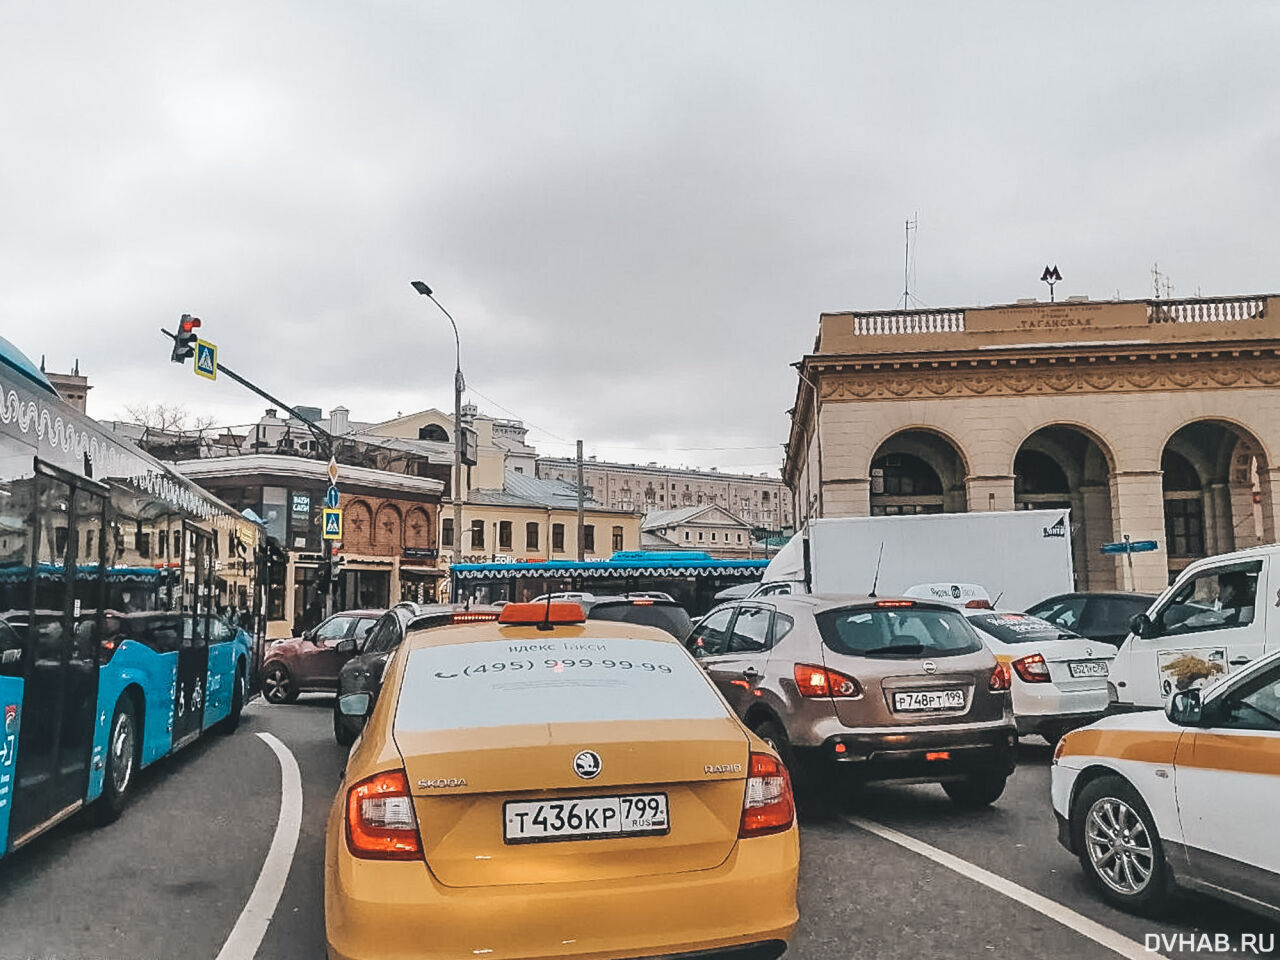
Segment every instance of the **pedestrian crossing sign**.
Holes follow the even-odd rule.
[[[324,508],[322,515],[322,535],[324,540],[342,540],[342,509]]]
[[[216,380],[217,368],[217,349],[215,345],[203,340],[196,340],[196,347],[194,369],[196,374],[211,380]]]

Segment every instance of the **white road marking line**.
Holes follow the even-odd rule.
[[[303,795],[299,768],[294,756],[287,746],[270,733],[260,732],[256,735],[275,752],[281,768],[281,806],[276,829],[257,881],[236,923],[215,960],[253,960],[264,936],[283,892],[291,867],[301,827]]]
[[[914,852],[1020,903],[1130,960],[1149,960],[1163,955],[1147,949],[1144,945],[1066,907],[998,875],[931,845],[881,824],[858,817],[845,815],[844,819],[851,824]]]

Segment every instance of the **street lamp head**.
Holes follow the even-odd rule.
[[[411,281],[411,285],[419,294],[430,297],[433,292],[429,286],[420,280]]]

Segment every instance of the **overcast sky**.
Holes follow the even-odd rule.
[[[927,306],[976,305],[1044,294],[1038,276],[1046,262],[1061,267],[1060,295],[1147,297],[1155,261],[1184,296],[1276,291],[1280,106],[1274,52],[1280,45],[1280,5],[1273,3],[997,3],[421,2],[58,3],[0,0],[0,332],[55,371],[78,361],[91,380],[90,413],[107,420],[134,402],[175,402],[228,423],[254,422],[267,405],[226,379],[212,385],[173,363],[159,328],[193,312],[225,363],[297,405],[345,406],[361,421],[452,403],[453,338],[446,319],[408,283],[422,277],[458,321],[470,398],[488,413],[524,417],[541,452],[564,455],[578,436],[600,457],[776,473],[796,384],[790,363],[811,349],[820,312],[894,307],[903,290],[903,220],[918,214],[911,293]]]

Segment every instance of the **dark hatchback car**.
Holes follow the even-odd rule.
[[[383,614],[383,610],[349,610],[334,614],[298,637],[273,641],[266,649],[261,676],[261,690],[265,699],[276,704],[293,702],[303,691],[325,691],[335,689],[339,672],[354,651],[354,645],[342,646],[344,641],[353,640],[358,644]]]
[[[692,621],[684,607],[674,600],[648,596],[619,595],[615,596],[596,596],[581,603],[588,620],[622,622],[655,627],[668,633],[683,643],[692,629]]]
[[[1026,613],[1090,639],[1119,647],[1129,634],[1129,623],[1134,615],[1146,612],[1156,597],[1152,595],[1133,593],[1095,591],[1063,594],[1048,598],[1027,609]]]
[[[998,799],[1015,764],[1016,733],[1010,697],[1011,677],[955,607],[914,599],[799,594],[738,601],[714,609],[696,625],[686,644],[745,724],[775,748],[791,772],[799,792],[821,795],[873,781],[938,782],[957,806],[977,807]]]
[[[338,674],[333,711],[333,726],[335,739],[340,745],[351,746],[363,727],[364,718],[344,715],[339,708],[340,698],[353,693],[368,693],[376,697],[387,660],[403,640],[408,630],[427,628],[470,622],[495,621],[501,610],[496,606],[437,604],[424,604],[402,602],[389,609],[374,624],[363,641],[353,641],[344,646],[348,659]]]

